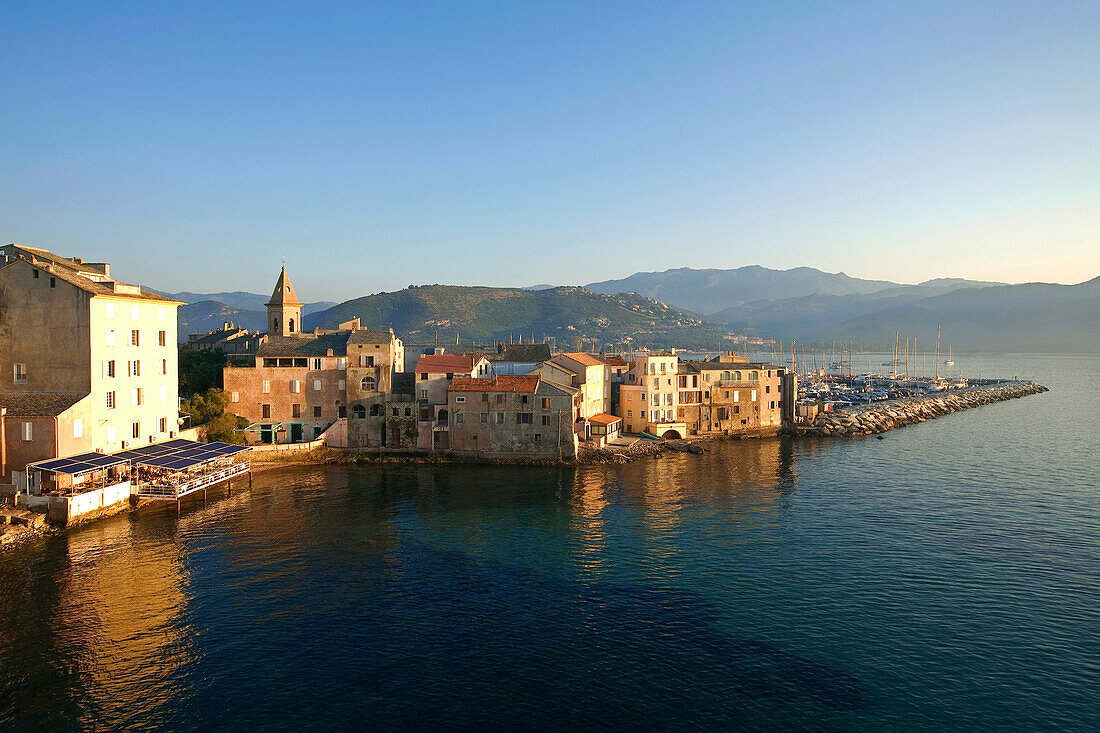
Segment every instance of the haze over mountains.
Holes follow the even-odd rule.
[[[358,315],[368,327],[392,327],[411,341],[429,342],[439,330],[441,343],[453,343],[457,331],[463,338],[487,341],[515,336],[554,336],[562,347],[580,336],[617,344],[630,335],[635,345],[717,349],[730,347],[729,332],[819,346],[850,338],[862,347],[891,347],[896,330],[931,347],[939,324],[944,328],[944,342],[958,351],[1100,352],[1100,277],[1072,286],[1041,283],[1011,285],[944,277],[914,285],[860,278],[803,267],[785,271],[752,266],[728,270],[696,270],[684,268],[573,287],[490,288],[435,285],[361,297],[338,304],[319,302],[304,307],[304,327],[329,326]],[[180,308],[180,335],[209,330],[228,320],[255,330],[265,329],[264,295],[239,293],[176,293],[190,304]]]

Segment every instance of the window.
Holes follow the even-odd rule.
[[[456,396],[455,399],[456,403],[466,403],[466,397],[464,396]]]
[[[135,439],[139,438],[141,433],[140,422],[133,422],[132,425],[132,437]]]
[[[167,359],[161,359],[161,375],[168,375],[167,365]]]
[[[313,410],[313,414],[314,418],[321,418],[322,414],[321,407],[319,406],[314,406]]]
[[[162,347],[166,346],[166,331],[160,330],[158,333],[158,345]]]
[[[139,320],[139,306],[135,305],[131,305],[131,320]]]
[[[428,373],[424,372],[422,372],[421,374],[420,372],[420,377],[421,381],[425,381],[428,380]]]
[[[143,404],[143,388],[134,388],[131,390],[132,394],[132,404],[135,406],[139,406]]]
[[[480,422],[483,423],[487,423],[488,421],[488,413],[480,413]]]
[[[292,404],[292,418],[301,418],[301,404]]]
[[[290,380],[289,387],[290,393],[297,394],[301,392],[301,380]]]
[[[231,394],[231,402],[235,403],[239,403],[240,399],[240,393],[237,391],[232,391]]]
[[[262,414],[261,415],[263,419],[269,419],[271,416],[271,404],[261,404],[261,410]]]
[[[80,418],[75,418],[73,421],[73,428],[74,438],[81,438],[83,434],[83,420]]]
[[[140,346],[140,331],[136,329],[131,331],[131,344],[134,346]]]
[[[531,420],[531,413],[517,413],[517,424],[530,424]]]
[[[347,365],[347,359],[343,357],[337,359],[337,370],[345,370]],[[343,389],[343,387],[340,388]]]
[[[106,443],[111,444],[116,443],[117,435],[115,426],[111,425],[106,428]]]
[[[522,395],[521,398],[521,403],[526,404],[529,402],[529,396],[527,395]]]
[[[534,436],[535,443],[536,442],[541,442],[542,438],[542,435],[538,433],[537,432]]]
[[[549,415],[545,415],[543,416],[542,417],[542,425],[547,426],[551,425],[551,418]]]
[[[115,408],[116,404],[116,394],[113,390],[106,393],[106,408],[111,409]]]
[[[311,366],[312,370],[317,371],[321,371],[323,368],[323,358],[311,358]]]
[[[33,424],[30,422],[22,422],[21,439],[24,441],[33,441]]]
[[[399,415],[399,408],[395,407],[393,407],[391,411],[392,416],[394,417],[398,417]]]
[[[426,389],[423,389],[419,390],[419,398],[422,400],[427,400],[428,396],[428,390]]]
[[[370,408],[369,414],[372,416],[381,416],[381,407],[377,404],[372,404]]]
[[[19,384],[26,383],[27,379],[27,368],[25,363],[15,363],[13,366],[13,378],[15,383]]]
[[[50,287],[55,289],[56,285],[56,278],[51,276],[50,281]]]
[[[408,417],[412,415],[412,409],[411,407],[407,407],[405,408],[404,409],[404,416]]]
[[[632,417],[632,410],[628,410],[627,413],[627,417]]]
[[[737,402],[738,400],[739,402],[739,390],[735,390],[733,393],[733,401]]]
[[[343,391],[345,390],[345,387],[346,383],[344,379],[340,379],[339,381],[338,379],[338,390]]]
[[[482,393],[481,396],[481,401],[483,402],[487,402],[489,401],[489,397],[488,393]]]
[[[364,391],[374,391],[376,387],[376,380],[370,376],[366,376],[361,381],[361,389]]]
[[[313,387],[314,391],[321,391],[322,387],[322,380],[318,379],[313,379]]]
[[[40,271],[34,269],[33,274],[33,279],[38,279],[40,276]]]
[[[158,419],[158,432],[163,433],[167,431],[167,418],[163,417]]]
[[[639,414],[640,418],[645,419],[646,417],[646,412],[645,410],[641,410]]]
[[[362,419],[366,417],[366,409],[361,405],[355,405],[352,409],[352,414],[353,418],[358,419]]]
[[[496,403],[500,404],[504,402],[504,395],[502,394],[497,394],[496,397]]]
[[[111,347],[115,346],[115,333],[114,329],[107,329],[105,333],[105,346]]]
[[[262,393],[266,394],[270,393],[271,389],[271,385],[270,380],[262,380]]]
[[[503,424],[505,420],[505,413],[501,412],[496,413],[496,424]]]
[[[158,400],[161,402],[167,402],[167,387],[164,385],[160,385],[158,388]]]
[[[114,318],[114,303],[106,303],[105,306],[105,318]]]
[[[765,389],[765,393],[770,393],[770,385],[766,385]]]
[[[134,376],[136,377],[141,375],[141,364],[140,360],[135,360],[130,363],[130,376]]]
[[[454,419],[455,423],[464,423],[464,413],[460,412],[456,412],[454,415]]]
[[[757,402],[757,390],[752,390],[751,395],[751,401],[755,402],[756,400]]]

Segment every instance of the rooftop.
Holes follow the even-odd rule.
[[[538,387],[540,379],[537,375],[499,375],[492,378],[465,378],[457,377],[451,382],[451,391],[473,391],[514,392],[535,393]]]
[[[266,305],[271,306],[302,306],[301,302],[297,297],[287,274],[285,266],[283,266],[270,300]]]
[[[8,415],[22,417],[48,417],[60,415],[88,395],[88,393],[70,392],[12,391],[2,391],[0,395],[0,407],[6,408]]]
[[[267,342],[259,346],[257,356],[325,356],[330,348],[336,356],[344,356],[350,332],[339,332],[319,335],[305,334],[290,336],[269,336]]]
[[[611,425],[617,422],[621,422],[622,418],[606,413],[599,413],[588,418],[588,422],[604,425]]]
[[[3,267],[14,266],[21,262],[47,271],[53,276],[95,296],[113,296],[158,301],[168,304],[182,305],[182,302],[136,286],[128,285],[109,276],[110,267],[108,263],[90,263],[78,258],[64,258],[44,249],[14,244],[8,244],[1,249],[7,257],[7,262]]]
[[[600,358],[588,353],[580,352],[564,352],[558,356],[565,357],[584,366],[604,366],[606,363]]]
[[[497,353],[487,356],[492,361],[510,361],[538,363],[551,358],[550,348],[548,344],[513,344],[497,343]]]
[[[390,343],[395,336],[392,329],[385,330],[377,329],[360,329],[352,331],[348,339],[348,343],[353,344],[375,344],[377,343],[386,344]]]
[[[480,355],[460,354],[431,354],[419,356],[414,372],[422,373],[444,373],[471,372],[478,361],[484,357]]]

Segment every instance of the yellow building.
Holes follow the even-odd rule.
[[[623,418],[623,428],[625,432],[636,433],[648,432],[659,437],[682,438],[688,436],[684,420],[678,416],[678,359],[674,353],[641,351],[623,375],[618,406],[619,416]]]
[[[5,407],[0,456],[4,476],[29,462],[76,452],[113,451],[170,438],[178,429],[177,310],[182,303],[112,278],[109,263],[90,263],[78,258],[62,258],[46,250],[11,244],[0,248],[3,258],[0,275],[0,407]]]

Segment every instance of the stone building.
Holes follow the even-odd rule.
[[[611,368],[603,359],[584,352],[569,352],[557,355],[539,365],[534,371],[546,380],[578,389],[581,395],[579,414],[575,415],[576,430],[585,440],[592,435],[588,419],[596,415],[607,414],[611,411]]]
[[[202,334],[188,334],[188,340],[180,347],[187,352],[195,352],[220,350],[229,357],[255,355],[260,344],[266,341],[266,334],[252,333],[247,329],[237,326],[231,322],[225,322],[220,329],[212,330]]]
[[[458,354],[445,354],[440,348],[439,353],[420,356],[414,370],[415,378],[415,395],[418,405],[418,448],[425,451],[447,450],[450,446],[449,437],[450,424],[448,416],[448,391],[453,378],[481,378],[493,376],[492,365],[484,355]]]
[[[360,329],[357,317],[333,330],[316,330],[310,334],[301,332],[301,306],[284,266],[268,304],[268,323],[271,330],[253,358],[245,364],[230,364],[223,369],[224,390],[230,394],[230,411],[249,420],[248,439],[253,442],[273,443],[300,442],[316,439],[336,421],[347,417],[350,401],[366,406],[374,396],[390,391],[394,374],[404,367],[404,346],[391,330]]]
[[[572,458],[577,454],[578,440],[571,417],[580,398],[579,390],[544,380],[537,375],[502,375],[491,378],[453,378],[448,391],[448,420],[450,428],[450,449],[452,453],[485,457],[526,456],[549,458]]]
[[[792,415],[796,386],[785,368],[773,365],[753,362],[730,353],[709,361],[689,361],[682,364],[678,374],[679,394],[677,417],[686,423],[689,435],[769,434],[778,432],[788,418],[784,417],[789,411]],[[792,400],[785,400],[788,391],[792,396]]]
[[[0,248],[0,376],[0,406],[6,413],[0,425],[0,472],[6,478],[30,462],[77,452],[110,451],[172,438],[178,429],[177,310],[180,302],[112,278],[110,265],[57,256],[48,250],[11,244]]]

